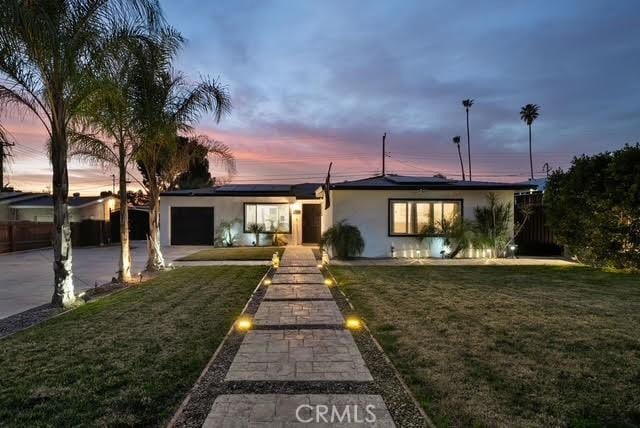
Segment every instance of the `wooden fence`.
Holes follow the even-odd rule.
[[[516,212],[515,210],[516,221],[521,222],[523,218],[520,208],[527,207],[533,211],[527,220],[523,228],[516,238],[516,243],[518,246],[518,253],[523,255],[540,256],[558,256],[562,254],[562,248],[556,241],[551,230],[546,223],[543,201],[543,193],[539,192],[528,194],[516,195]]]
[[[54,228],[52,223],[20,222],[12,222],[8,223],[0,223],[0,253],[34,249],[48,247],[52,245],[53,234]],[[102,245],[109,244],[111,240],[109,223],[104,221],[86,220],[79,223],[71,223],[71,229],[72,243],[73,247]]]

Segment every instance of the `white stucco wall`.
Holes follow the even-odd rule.
[[[171,207],[214,207],[214,233],[218,233],[219,222],[232,220],[238,218],[240,222],[235,227],[239,245],[251,245],[255,238],[253,234],[243,233],[244,203],[285,203],[294,204],[295,197],[247,197],[225,196],[162,196],[160,202],[160,236],[162,245],[171,245]],[[301,216],[292,214],[292,234],[284,235],[289,243],[294,243],[298,237],[296,232],[300,230]],[[260,238],[262,246],[271,241],[270,235],[263,234]]]
[[[332,204],[330,210],[323,210],[323,231],[327,229],[330,225],[343,219],[359,228],[365,241],[365,249],[362,257],[389,257],[391,245],[395,247],[397,257],[417,257],[417,250],[421,251],[421,256],[440,257],[440,252],[443,248],[442,238],[427,238],[422,244],[414,237],[408,237],[388,236],[389,206],[389,199],[463,199],[463,218],[474,220],[474,207],[487,205],[486,196],[489,192],[484,190],[440,191],[396,190],[332,190]],[[507,202],[511,203],[513,213],[514,191],[494,191],[501,202]],[[475,257],[483,254],[474,254]],[[511,221],[513,227],[513,215]]]

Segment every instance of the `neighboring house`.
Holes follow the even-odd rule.
[[[79,223],[85,220],[109,221],[111,211],[119,209],[119,202],[117,198],[113,196],[81,196],[77,193],[68,199],[70,223]],[[9,203],[10,212],[9,217],[9,221],[28,221],[42,223],[53,223],[53,198],[48,195],[36,195],[35,197],[27,198]]]
[[[12,203],[18,202],[26,200],[33,199],[45,196],[45,194],[32,193],[28,192],[21,192],[0,192],[0,223],[7,222],[12,219],[12,213],[10,207]]]
[[[298,185],[264,184],[233,184],[203,189],[162,192],[160,201],[161,245],[213,245],[220,223],[238,219],[239,223],[235,225],[234,230],[238,245],[252,245],[255,241],[255,235],[249,232],[249,227],[253,222],[262,225],[265,231],[260,237],[260,245],[271,242],[273,234],[277,231],[284,236],[288,243],[299,244],[319,244],[321,229],[321,198],[315,195],[320,184],[307,183]]]
[[[324,209],[324,189],[320,184],[276,185],[257,184],[247,185],[227,185],[206,189],[166,192],[161,195],[161,241],[163,245],[199,244],[211,245],[220,223],[236,218],[241,221],[236,228],[240,245],[252,245],[256,239],[248,230],[250,223],[261,223],[268,234],[272,234],[276,224],[286,233],[289,243],[297,244],[318,243],[321,233],[339,221],[345,220],[359,228],[365,240],[364,257],[390,257],[392,246],[399,257],[417,257],[419,248],[422,256],[440,257],[445,244],[437,229],[440,221],[461,213],[464,219],[474,219],[474,207],[487,205],[486,197],[489,192],[495,193],[500,201],[513,204],[515,193],[529,189],[530,185],[507,183],[458,181],[437,177],[416,177],[387,175],[332,184],[329,209]],[[435,232],[421,243],[415,238],[424,225],[430,225]],[[476,250],[465,255],[474,257],[483,257],[482,251]],[[270,241],[265,237],[261,237],[261,244]]]

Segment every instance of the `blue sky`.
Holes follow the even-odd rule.
[[[389,132],[390,171],[425,176],[438,171],[454,178],[460,169],[451,137],[461,135],[466,148],[465,114],[460,101],[465,98],[476,99],[470,113],[473,177],[512,181],[528,177],[528,144],[526,127],[519,119],[520,107],[528,103],[540,104],[541,116],[534,124],[534,167],[539,175],[545,161],[553,167],[566,167],[573,155],[615,149],[640,140],[640,25],[640,3],[636,1],[540,1],[536,2],[484,1],[227,1],[208,2],[188,1],[162,1],[167,21],[184,34],[188,41],[176,65],[195,80],[202,74],[218,78],[229,88],[234,106],[233,113],[218,125],[205,116],[197,130],[222,140],[237,153],[239,172],[236,182],[285,181],[316,181],[322,176],[328,162],[333,160],[338,180],[370,175],[380,169],[380,142],[383,132]],[[93,170],[87,180],[97,183],[102,179]]]

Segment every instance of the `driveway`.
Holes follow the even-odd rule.
[[[5,254],[0,255],[0,319],[49,302],[53,291],[52,248]],[[119,245],[105,247],[73,248],[73,264],[74,282],[76,293],[94,287],[96,281],[100,284],[108,282],[115,276],[118,268]],[[133,241],[132,246],[133,275],[143,270],[146,262],[146,241]],[[164,247],[163,252],[167,264],[178,258],[207,247],[193,246]]]

